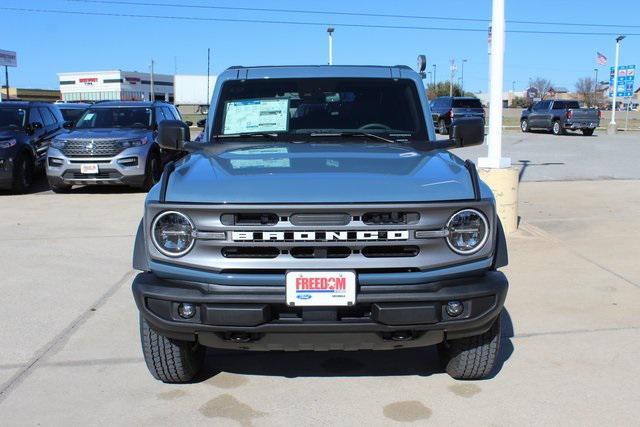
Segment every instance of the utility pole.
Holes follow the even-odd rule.
[[[627,36],[619,35],[616,39],[616,46],[615,59],[613,87],[612,110],[611,119],[607,129],[607,134],[613,134],[617,133],[617,126],[615,121],[615,117],[617,97],[618,67],[619,69],[619,54],[620,42]]]
[[[210,48],[208,48],[207,53],[207,91],[206,98],[204,99],[210,100],[210,53]]]
[[[455,59],[451,59],[450,62],[450,70],[449,89],[449,96],[452,97],[453,95],[453,82],[456,69],[457,69],[455,63]]]
[[[490,57],[490,94],[489,117],[488,152],[488,157],[479,158],[478,162],[478,166],[482,168],[507,168],[511,166],[511,159],[502,157],[502,126],[503,104],[502,100],[504,68],[505,25],[504,6],[504,0],[493,0],[492,5],[492,23],[490,33],[491,46]]]
[[[6,93],[6,99],[9,100],[9,80],[8,67],[9,66],[5,65],[5,75]]]
[[[151,69],[150,78],[150,90],[151,102],[154,102],[155,100],[154,81],[154,60],[151,60],[151,64],[150,71]]]
[[[464,97],[464,65],[467,61],[467,59],[462,59],[461,68],[461,84],[460,82],[462,94]]]
[[[327,28],[329,47],[329,60],[328,64],[331,65],[333,64],[333,32],[336,30],[332,27],[328,27],[330,28]]]

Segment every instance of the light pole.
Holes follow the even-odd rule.
[[[619,54],[620,42],[627,36],[619,35],[616,39],[616,45],[615,60],[613,85],[614,83],[613,91],[612,106],[612,110],[611,119],[607,129],[607,134],[613,134],[617,133],[617,126],[615,120],[615,116],[617,97],[617,84],[618,78],[619,58]]]
[[[462,94],[464,97],[464,65],[467,61],[467,59],[462,59],[461,70],[461,88]]]
[[[479,158],[478,161],[478,166],[482,168],[507,168],[511,166],[511,159],[502,157],[501,142],[503,105],[502,100],[503,84],[505,33],[504,0],[493,0],[492,7],[491,46],[490,69],[490,90],[489,121],[488,144],[488,156]]]
[[[328,27],[327,30],[329,41],[329,65],[332,65],[333,61],[333,32],[336,30],[332,27]]]
[[[436,73],[437,67],[435,63],[433,65],[433,79],[434,87],[437,83],[436,78]]]
[[[430,71],[426,74],[428,74],[428,81],[431,82],[432,82],[432,72]]]
[[[455,73],[457,69],[456,65],[455,64],[455,59],[451,59],[450,62],[450,69],[449,92],[449,96],[452,97],[453,95],[453,81]]]

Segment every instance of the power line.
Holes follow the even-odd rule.
[[[319,26],[323,27],[328,26],[354,28],[387,29],[445,31],[470,32],[479,32],[486,33],[486,29],[480,28],[442,27],[410,26],[348,23],[295,21],[279,20],[249,19],[231,18],[219,18],[184,16],[154,15],[106,12],[75,11],[50,9],[28,8],[0,7],[0,10],[19,12],[40,13],[72,15],[116,17],[123,18],[136,18],[170,20],[221,22],[228,22],[262,24],[296,25],[301,26]],[[518,30],[512,29],[505,31],[509,33],[529,34],[603,36],[616,36],[620,33],[614,32],[593,32],[553,31],[531,30]],[[628,36],[639,36],[640,33],[624,33]]]
[[[138,1],[114,0],[64,0],[69,2],[84,3],[140,6],[164,7],[168,8],[226,10],[300,14],[331,15],[388,18],[411,19],[453,21],[474,22],[489,23],[492,19],[484,18],[468,18],[418,15],[389,14],[377,13],[333,11],[304,10],[300,9],[264,8],[247,7],[200,5]],[[640,28],[640,25],[620,24],[583,23],[569,22],[538,21],[520,20],[506,20],[506,23],[513,24],[540,25],[554,25],[583,27],[606,28]]]

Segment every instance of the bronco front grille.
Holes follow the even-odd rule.
[[[63,154],[69,157],[112,157],[122,152],[124,148],[121,145],[118,140],[102,140],[92,139],[90,140],[68,140],[62,150]]]
[[[382,203],[362,204],[226,204],[148,203],[145,221],[150,225],[159,213],[170,210],[180,211],[191,219],[196,230],[196,242],[192,250],[178,261],[181,266],[216,271],[246,271],[252,274],[266,274],[270,271],[289,271],[297,269],[309,269],[371,271],[394,269],[401,272],[433,269],[450,265],[487,259],[492,253],[491,243],[473,255],[463,257],[449,249],[444,234],[440,234],[453,214],[461,209],[472,207],[481,210],[490,221],[489,228],[493,228],[494,209],[490,200],[430,203],[407,203],[400,206]],[[166,261],[150,241],[148,247],[151,258]],[[416,235],[417,231],[430,231],[426,234]],[[493,236],[489,236],[487,242],[493,242]]]

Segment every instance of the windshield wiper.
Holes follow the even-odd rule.
[[[395,143],[396,141],[381,136],[376,134],[364,132],[356,131],[352,131],[350,132],[324,133],[310,133],[309,136],[314,137],[366,137],[372,139],[383,141],[389,143]]]
[[[277,133],[257,132],[256,133],[250,132],[245,133],[229,134],[223,134],[215,135],[214,138],[219,139],[228,138],[232,138],[253,137],[260,136],[269,139],[276,139],[278,135]]]

